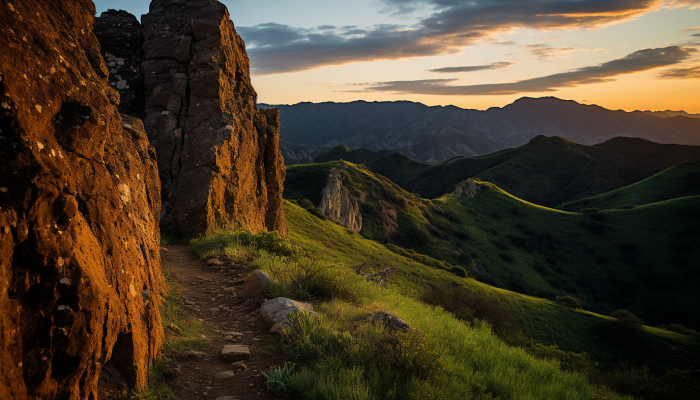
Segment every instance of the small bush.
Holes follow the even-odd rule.
[[[450,271],[451,272],[456,275],[463,278],[466,278],[468,275],[467,271],[462,267],[458,266],[455,266],[451,268]]]
[[[570,296],[557,296],[555,300],[558,304],[563,305],[563,306],[575,309],[583,309],[583,306],[581,300],[577,298]]]
[[[639,330],[644,323],[641,319],[631,312],[627,310],[622,309],[618,309],[610,314],[610,316],[617,319],[617,323],[619,327],[626,329],[633,330]]]

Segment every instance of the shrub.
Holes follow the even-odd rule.
[[[617,323],[619,327],[631,330],[639,330],[644,323],[641,319],[631,312],[627,310],[623,309],[618,309],[610,314],[610,316],[617,319]]]
[[[583,309],[582,303],[580,299],[570,296],[557,296],[555,300],[558,304],[563,305],[563,306],[575,309]]]
[[[468,275],[467,271],[462,267],[458,266],[455,266],[451,268],[450,271],[451,272],[456,275],[463,278],[466,278]]]

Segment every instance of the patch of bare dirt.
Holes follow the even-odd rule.
[[[265,390],[265,379],[261,373],[283,364],[284,359],[279,352],[268,352],[269,347],[280,343],[281,337],[277,334],[268,333],[270,328],[258,316],[258,310],[265,299],[255,298],[244,301],[235,295],[243,289],[245,279],[252,270],[247,264],[250,260],[221,255],[215,258],[223,264],[217,265],[196,258],[187,246],[170,246],[162,252],[162,261],[173,270],[182,289],[182,300],[185,317],[200,320],[206,327],[205,337],[209,344],[202,351],[189,351],[166,355],[173,360],[174,377],[169,385],[179,400],[192,400],[215,399],[226,396],[233,396],[241,400],[260,400],[281,398]],[[233,344],[242,345],[249,347],[250,359],[243,361],[245,367],[221,360],[220,353],[224,346]],[[227,371],[233,371],[233,377],[221,378],[216,376]]]

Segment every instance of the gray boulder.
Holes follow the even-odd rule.
[[[290,329],[291,326],[289,318],[289,314],[301,311],[310,313],[314,315],[319,315],[313,311],[313,307],[312,304],[295,301],[287,298],[279,297],[274,299],[266,301],[261,308],[260,314],[265,321],[274,326],[278,326],[280,330]]]

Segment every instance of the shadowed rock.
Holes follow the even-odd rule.
[[[145,60],[142,65],[145,81],[146,104],[144,123],[150,139],[157,152],[162,188],[163,210],[163,225],[173,225],[185,232],[203,232],[216,226],[238,226],[252,231],[273,230],[286,235],[286,225],[282,212],[282,187],[285,175],[285,167],[279,148],[279,114],[277,109],[256,110],[256,93],[250,81],[249,62],[243,41],[238,36],[224,4],[207,0],[154,0],[150,6],[150,12],[143,17]]]
[[[127,387],[146,388],[151,364],[161,345],[163,334],[158,306],[165,287],[160,267],[159,240],[160,187],[154,154],[139,120],[120,116],[115,105],[119,95],[109,87],[98,43],[91,30],[95,6],[90,0],[39,1],[25,0],[0,3],[0,143],[0,342],[0,398],[4,400],[45,399],[93,399],[99,397],[98,380],[104,370],[125,381]]]
[[[111,9],[102,13],[99,18],[95,18],[94,32],[100,43],[102,55],[109,71],[109,85],[120,93],[120,103],[118,108],[121,113],[140,118],[144,118],[144,78],[141,70],[143,35],[140,24],[136,17],[125,11]]]

